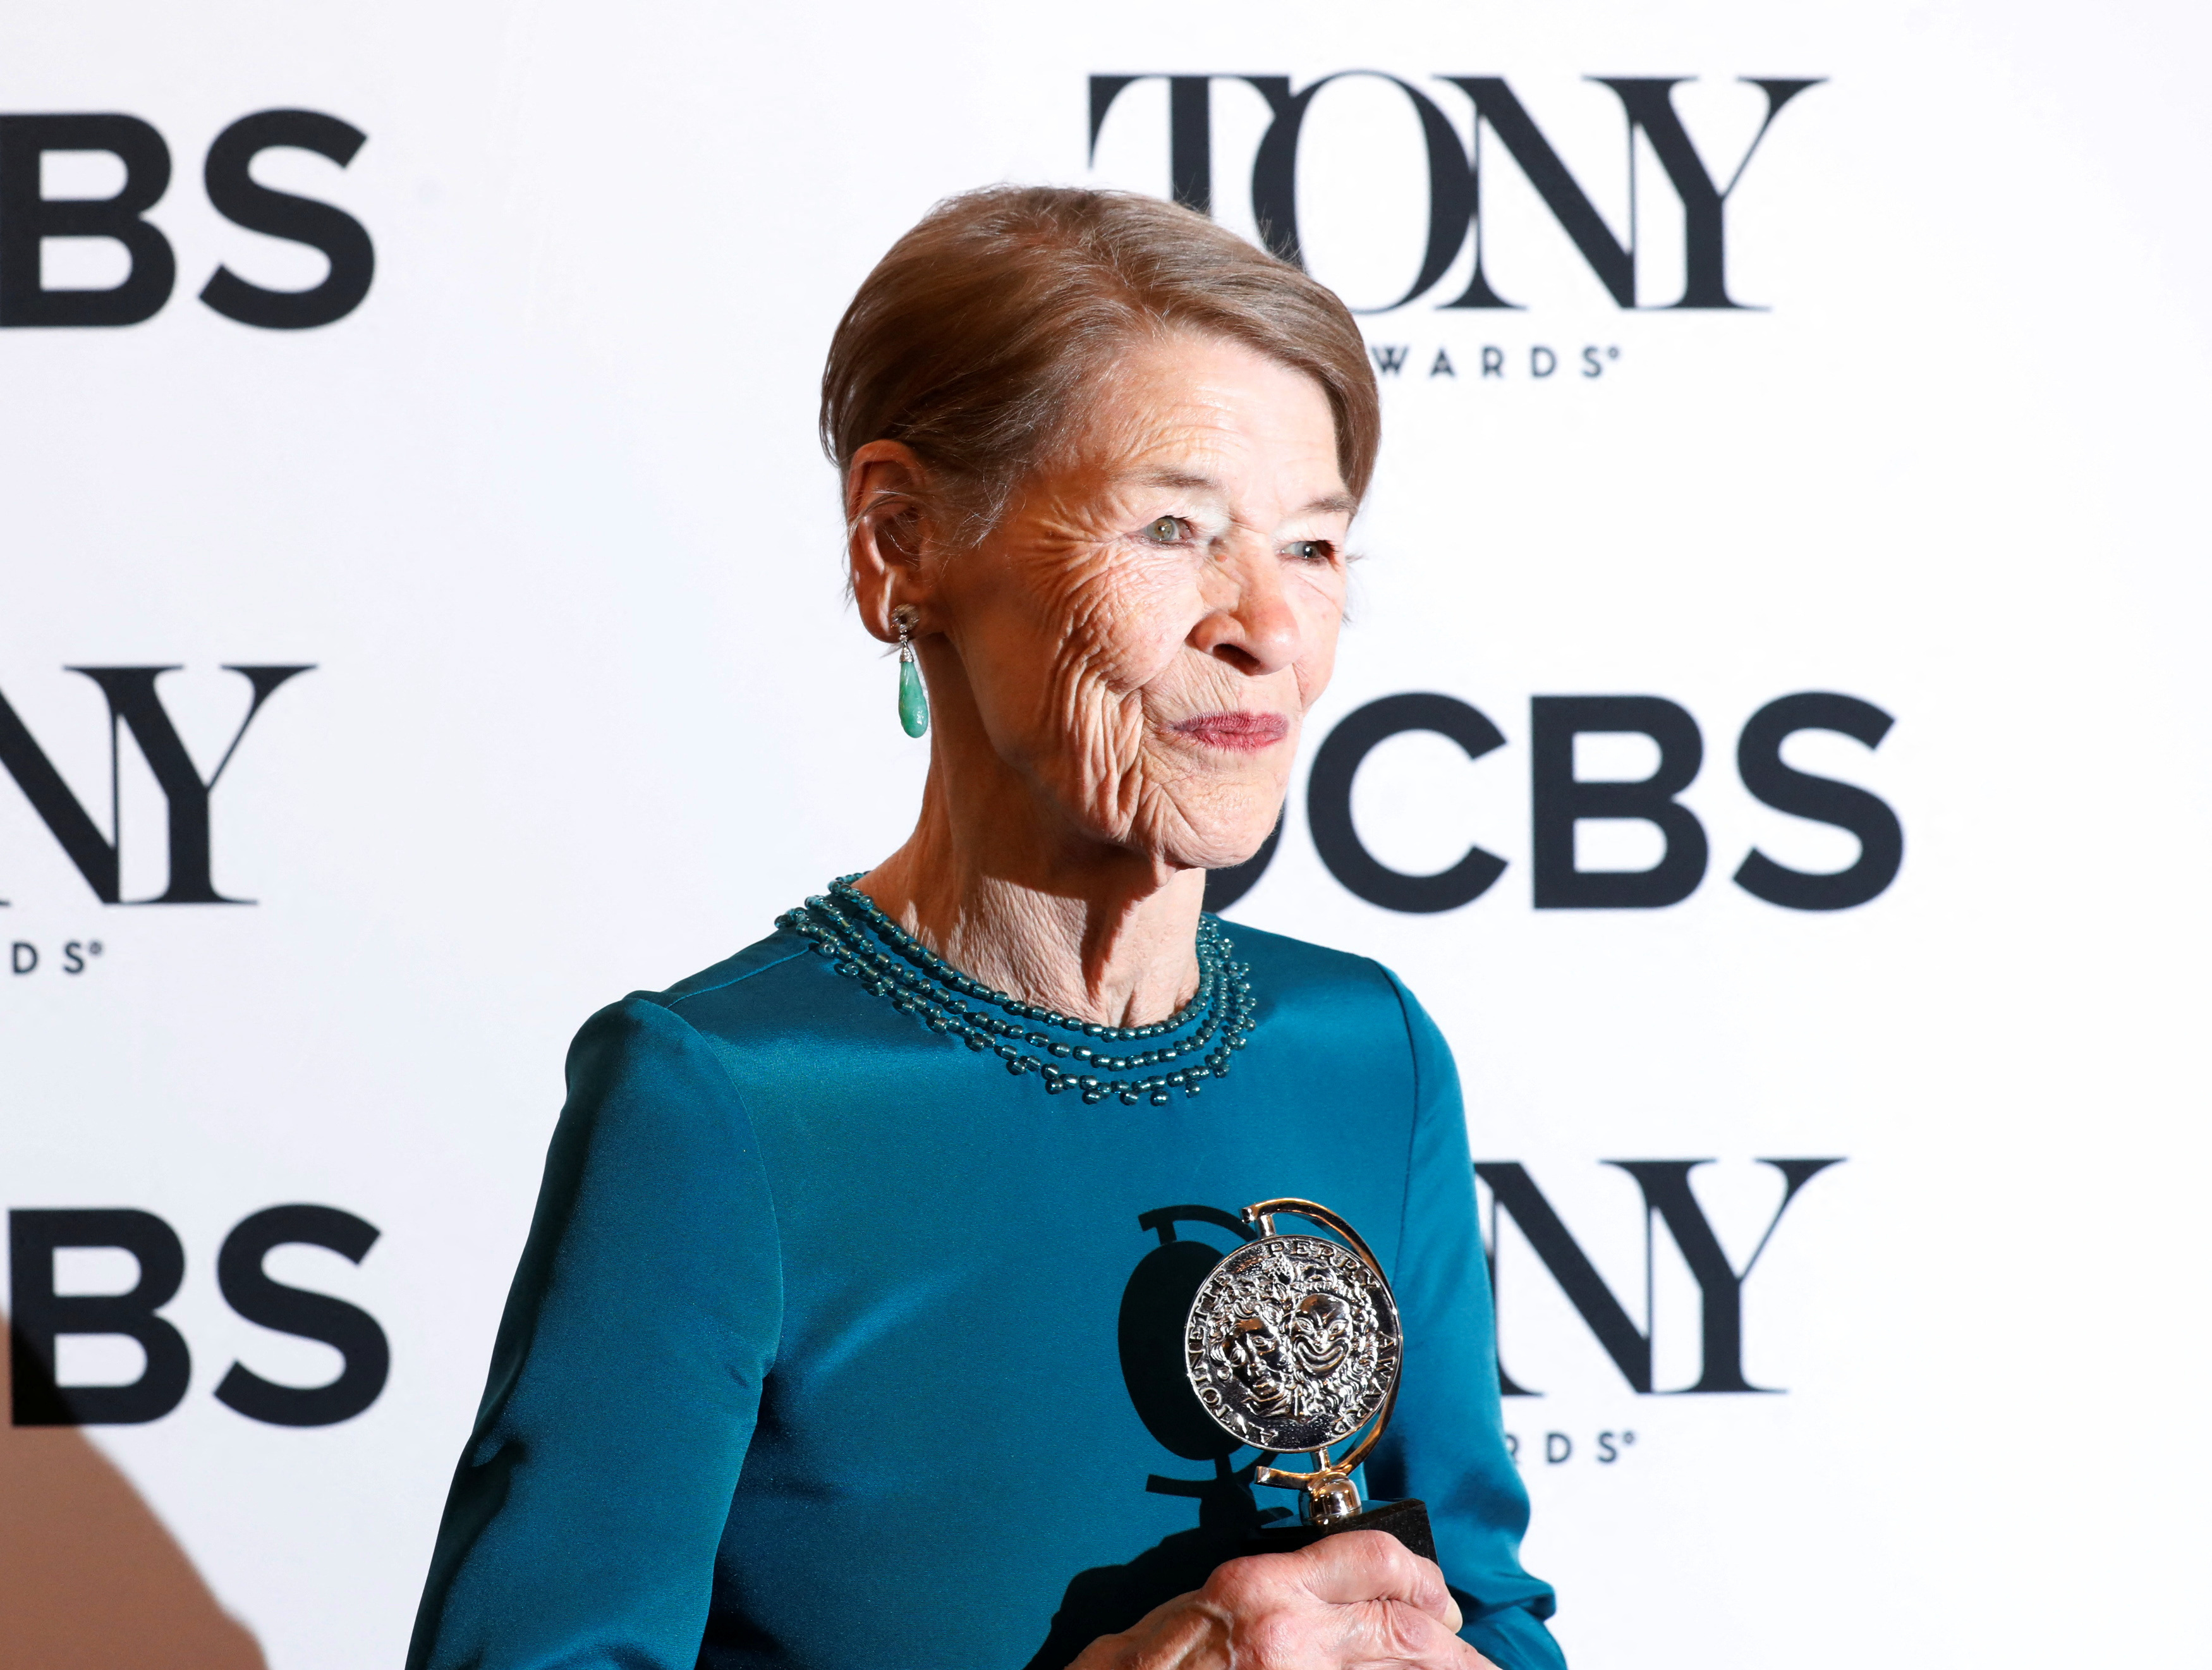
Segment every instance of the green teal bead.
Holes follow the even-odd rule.
[[[898,928],[845,877],[833,884],[833,895],[868,928],[864,931],[825,899],[810,899],[805,908],[778,918],[778,925],[802,933],[836,969],[939,1034],[953,1034],[973,1052],[997,1054],[1012,1077],[1038,1072],[1050,1093],[1075,1090],[1087,1106],[1116,1096],[1126,1105],[1164,1102],[1176,1087],[1194,1096],[1200,1079],[1227,1076],[1231,1056],[1248,1046],[1257,1007],[1248,965],[1226,959],[1229,943],[1211,919],[1203,920],[1199,933],[1200,993],[1170,1020],[1133,1027],[1115,1027],[1081,1020],[991,989],[961,972]],[[1031,1044],[1044,1056],[1110,1072],[1142,1070],[1202,1056],[1178,1072],[1117,1081],[1069,1073],[1019,1049]],[[1097,1040],[1111,1040],[1131,1053],[1120,1056],[1063,1041],[1031,1028],[1039,1022]],[[1016,1018],[1000,1019],[951,994],[947,988],[968,993]]]
[[[902,659],[900,665],[898,709],[902,726],[910,738],[921,738],[929,727],[929,707],[917,663]]]

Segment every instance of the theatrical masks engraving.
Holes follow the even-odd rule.
[[[1186,1338],[1186,1369],[1194,1388],[1206,1409],[1226,1430],[1254,1446],[1277,1453],[1310,1451],[1348,1437],[1383,1408],[1399,1370],[1402,1345],[1399,1321],[1388,1286],[1358,1255],[1334,1241],[1312,1236],[1270,1235],[1230,1253],[1208,1275],[1192,1307]]]

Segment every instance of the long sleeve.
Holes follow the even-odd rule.
[[[776,1223],[757,1143],[734,1088],[707,1042],[669,1008],[635,996],[599,1012],[580,1030],[568,1059],[568,1099],[552,1140],[536,1216],[503,1317],[478,1420],[453,1479],[408,1660],[410,1670],[692,1669],[708,1613],[714,1564],[781,1327],[783,1297]]]
[[[1562,1654],[1542,1622],[1554,1610],[1553,1590],[1522,1569],[1518,1546],[1529,1514],[1526,1492],[1504,1443],[1499,1402],[1493,1317],[1458,1078],[1449,1047],[1425,1011],[1394,975],[1415,1057],[1417,1103],[1401,1242],[1389,1272],[1407,1339],[1401,1389],[1392,1423],[1365,1468],[1378,1498],[1418,1496],[1427,1502],[1442,1568],[1468,1619],[1462,1637],[1504,1670],[1564,1670]]]

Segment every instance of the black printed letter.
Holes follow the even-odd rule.
[[[1384,739],[1407,731],[1434,731],[1459,744],[1471,761],[1501,746],[1504,739],[1487,717],[1464,701],[1437,694],[1413,693],[1377,699],[1350,714],[1331,732],[1316,755],[1309,781],[1309,826],[1317,850],[1331,873],[1350,891],[1370,903],[1403,913],[1428,913],[1454,909],[1480,896],[1506,868],[1505,860],[1472,845],[1458,862],[1439,874],[1413,877],[1387,867],[1373,858],[1361,841],[1352,822],[1351,799],[1353,779],[1369,753]]]
[[[122,326],[143,322],[159,311],[169,297],[176,275],[173,252],[162,233],[141,217],[165,192],[171,173],[169,153],[159,132],[140,118],[123,114],[41,114],[0,116],[0,326]],[[106,289],[47,289],[42,282],[41,240],[63,237],[111,239],[123,246],[130,257],[130,272],[120,284]],[[105,151],[122,161],[125,181],[116,196],[103,199],[47,199],[42,193],[42,158],[47,152]]]
[[[182,1245],[168,1224],[150,1212],[131,1209],[82,1210],[16,1210],[9,1212],[13,1424],[20,1427],[139,1424],[157,1420],[176,1408],[190,1382],[190,1356],[182,1334],[155,1312],[175,1296],[185,1267]],[[128,1385],[59,1387],[55,1381],[55,1344],[58,1335],[122,1335],[137,1340],[147,1358],[141,1377]],[[61,1296],[54,1291],[53,1254],[60,1248],[118,1248],[131,1254],[139,1266],[139,1280],[129,1292],[116,1295]]]
[[[369,289],[375,264],[372,242],[358,220],[330,204],[272,190],[252,179],[250,164],[263,150],[286,146],[315,152],[345,167],[367,138],[362,131],[331,116],[304,110],[272,110],[242,118],[216,137],[204,166],[205,189],[216,210],[239,226],[319,249],[329,260],[329,272],[320,282],[301,292],[271,290],[249,282],[220,266],[199,295],[204,303],[234,321],[269,329],[303,329],[330,324],[355,310]]]
[[[1875,898],[1893,882],[1901,865],[1903,836],[1897,816],[1885,802],[1862,788],[1796,770],[1781,761],[1781,745],[1789,736],[1802,730],[1830,730],[1852,738],[1870,749],[1877,747],[1893,724],[1891,716],[1865,701],[1834,693],[1808,692],[1779,698],[1759,710],[1747,724],[1739,740],[1738,767],[1744,785],[1758,799],[1777,810],[1846,829],[1857,837],[1862,849],[1856,860],[1840,872],[1808,873],[1778,864],[1754,848],[1733,876],[1737,885],[1769,903],[1800,910],[1835,910],[1854,907]]]
[[[340,1351],[344,1363],[336,1380],[320,1387],[302,1388],[276,1384],[234,1362],[215,1392],[217,1399],[241,1414],[272,1424],[305,1427],[337,1424],[360,1413],[374,1402],[388,1378],[389,1351],[386,1335],[374,1319],[357,1307],[324,1294],[289,1287],[274,1281],[263,1271],[264,1258],[276,1246],[296,1243],[325,1247],[357,1264],[380,1236],[376,1229],[353,1215],[326,1205],[297,1205],[268,1208],[243,1220],[227,1238],[218,1256],[217,1278],[224,1298],[241,1317],[266,1327],[328,1344]]]
[[[1534,906],[1538,908],[1654,908],[1675,904],[1695,890],[1705,873],[1709,853],[1705,830],[1693,814],[1674,799],[1696,778],[1702,761],[1702,740],[1692,716],[1674,702],[1650,696],[1532,698],[1533,850]],[[1634,818],[1655,824],[1666,840],[1659,864],[1642,871],[1584,871],[1576,867],[1575,834],[1578,821]],[[1574,739],[1578,733],[1644,733],[1660,745],[1661,760],[1651,777],[1638,781],[1583,781],[1574,775]]]

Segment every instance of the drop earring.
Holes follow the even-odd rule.
[[[902,605],[891,611],[891,620],[898,633],[899,683],[898,688],[898,714],[902,726],[910,738],[921,738],[928,730],[930,720],[928,701],[911,641],[911,635],[918,617],[912,606]]]

